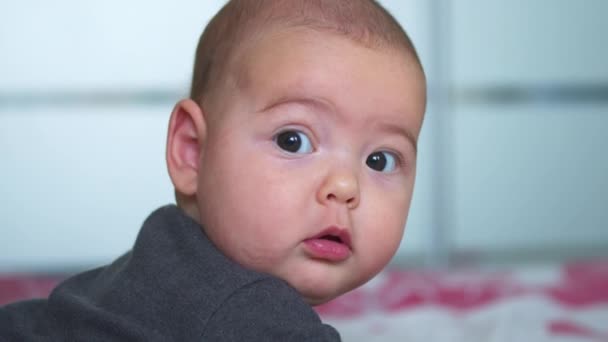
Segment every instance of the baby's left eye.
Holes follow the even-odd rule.
[[[371,154],[367,157],[366,164],[367,166],[376,171],[383,172],[391,172],[395,170],[397,166],[397,157],[394,153],[386,151],[379,151]]]
[[[312,144],[310,140],[306,134],[300,131],[294,130],[290,130],[278,134],[275,138],[275,143],[282,149],[288,152],[296,154],[311,153],[312,151]]]

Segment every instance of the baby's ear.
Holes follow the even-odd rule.
[[[206,135],[206,123],[202,110],[198,104],[190,99],[185,99],[178,102],[172,112],[169,124],[167,139],[166,156],[167,165],[170,177],[177,192],[187,196],[191,196],[196,195],[198,174],[200,159],[200,151]]]

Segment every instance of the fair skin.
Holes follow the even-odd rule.
[[[227,82],[212,92],[213,98],[202,99],[202,107],[190,100],[180,101],[173,111],[168,134],[167,161],[170,175],[186,212],[199,222],[210,239],[224,254],[242,266],[279,277],[291,285],[312,305],[323,303],[364,283],[380,271],[394,254],[402,237],[413,190],[416,160],[416,141],[420,131],[425,107],[425,84],[422,72],[411,56],[395,48],[373,49],[336,35],[301,29],[275,30],[241,49],[241,61],[233,69],[240,82]]]

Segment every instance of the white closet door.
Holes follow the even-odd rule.
[[[0,111],[0,153],[2,157],[0,178],[0,270],[44,270],[48,271],[86,267],[109,261],[131,248],[140,225],[152,209],[173,201],[173,193],[164,163],[164,151],[165,135],[170,107],[147,108],[113,107],[94,109],[76,106],[71,107]]]
[[[481,1],[477,0],[452,4],[452,53],[451,66],[454,94],[452,112],[453,132],[452,157],[452,207],[453,237],[456,249],[516,257],[518,253],[554,254],[591,251],[608,253],[608,136],[608,39],[607,2],[600,0],[581,1],[557,0],[528,1],[522,0]]]

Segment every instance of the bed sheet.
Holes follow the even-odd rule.
[[[387,270],[364,286],[318,308],[324,320],[337,328],[345,341],[415,341],[436,342],[457,341],[461,342],[482,341],[500,342],[515,341],[608,342],[608,260],[597,260],[560,265],[546,265],[528,266],[497,270],[474,270],[426,271]]]
[[[560,265],[548,265],[526,266],[496,270],[467,269],[438,271],[390,269],[386,270],[364,286],[316,308],[323,320],[337,328],[346,342],[369,341],[422,341],[426,342],[477,341],[500,342],[504,341],[565,342],[608,342],[608,260],[596,260]],[[0,274],[0,305],[17,300],[46,296],[57,283],[63,279],[63,275]]]

